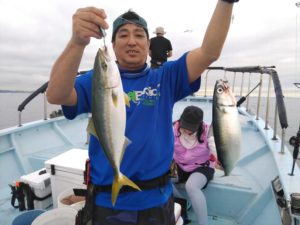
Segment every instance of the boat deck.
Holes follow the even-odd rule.
[[[217,170],[214,178],[204,191],[207,201],[210,225],[219,225],[223,224],[230,225],[242,224],[247,225],[253,224],[257,225],[266,224],[274,225],[281,224],[281,212],[277,205],[272,188],[271,182],[278,176],[285,181],[283,188],[287,200],[292,192],[296,192],[300,185],[300,171],[296,166],[293,179],[288,175],[292,165],[292,158],[287,148],[284,154],[280,152],[281,140],[272,140],[272,129],[264,130],[264,123],[248,113],[242,107],[239,111],[242,134],[242,152],[241,157],[230,176],[223,176],[223,171]],[[3,130],[0,134],[0,171],[7,171],[7,175],[1,175],[0,184],[0,225],[9,225],[20,212],[16,209],[12,208],[10,204],[11,198],[9,184],[14,182],[24,175],[44,167],[44,162],[54,156],[73,148],[87,149],[87,139],[86,128],[88,115],[83,115],[70,122],[62,117],[44,121],[32,122],[20,128],[15,132],[14,128]],[[178,118],[185,106],[194,104],[202,108],[204,112],[204,120],[210,124],[212,117],[212,99],[208,97],[193,98],[177,102],[174,108],[173,121]],[[197,224],[195,220],[195,216],[191,208],[188,215],[192,221],[191,225]],[[180,186],[181,192],[185,195],[184,187]],[[34,140],[28,143],[28,139]],[[8,168],[14,168],[11,172]]]

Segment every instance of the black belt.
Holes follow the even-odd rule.
[[[148,190],[156,188],[161,188],[165,186],[169,181],[170,180],[169,176],[169,172],[164,174],[163,175],[152,179],[140,181],[132,181],[142,190]],[[95,187],[96,193],[101,192],[111,192],[112,188],[112,185],[94,185]],[[138,191],[138,190],[133,188],[130,186],[123,186],[120,191],[121,192],[127,192]]]
[[[132,181],[142,190],[148,190],[156,188],[161,188],[167,185],[170,179],[169,172],[168,170],[168,172],[158,177],[152,179],[140,181]],[[112,185],[102,185],[90,184],[93,186],[95,193],[106,192],[111,192],[112,188]],[[138,191],[138,190],[133,188],[130,186],[123,186],[120,191],[121,193],[124,192],[129,192]],[[85,196],[86,192],[86,190],[84,189],[72,189],[74,190],[74,194],[78,196]]]

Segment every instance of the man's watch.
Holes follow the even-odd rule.
[[[240,1],[238,0],[223,0],[221,1],[225,1],[229,3],[234,3]]]

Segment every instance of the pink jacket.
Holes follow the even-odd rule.
[[[208,161],[209,161],[209,166],[214,169],[216,159],[213,155],[208,145],[208,134],[209,126],[203,122],[204,130],[203,134],[202,132],[201,140],[204,140],[203,144],[198,142],[196,146],[191,149],[187,149],[182,145],[179,137],[178,136],[178,130],[179,122],[175,122],[174,126],[173,126],[175,139],[174,146],[174,159],[178,166],[179,165],[181,169],[187,172],[190,172],[203,165],[200,165]]]

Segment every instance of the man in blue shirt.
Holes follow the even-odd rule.
[[[229,28],[233,5],[236,0],[219,0],[201,46],[182,55],[178,60],[166,62],[161,68],[155,70],[148,68],[146,61],[149,49],[149,35],[146,21],[133,11],[129,11],[116,18],[113,24],[112,43],[120,72],[124,91],[130,97],[130,107],[126,107],[126,125],[125,136],[133,142],[126,148],[121,165],[121,170],[130,180],[148,185],[141,185],[142,191],[124,191],[119,194],[115,206],[111,202],[111,194],[110,190],[97,193],[93,215],[93,225],[108,224],[163,224],[175,224],[174,217],[174,206],[172,194],[172,186],[169,180],[165,178],[172,160],[173,152],[172,111],[175,102],[198,90],[200,86],[200,76],[207,67],[219,57]],[[79,113],[91,112],[92,79],[93,71],[76,78],[77,73],[85,47],[89,44],[91,38],[103,38],[99,28],[108,29],[105,10],[92,7],[77,10],[73,17],[73,31],[72,36],[64,51],[53,66],[47,92],[48,101],[53,104],[61,104],[66,117],[73,120]],[[91,135],[89,147],[90,172],[92,184],[99,186],[111,185],[113,178],[113,170],[105,156],[101,146],[95,137]]]

